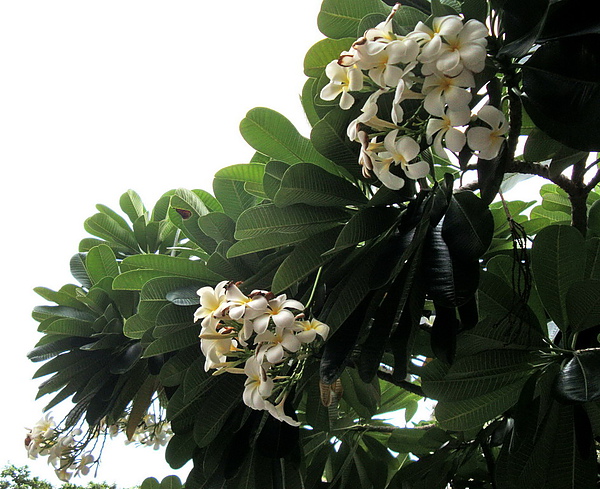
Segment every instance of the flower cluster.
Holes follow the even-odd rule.
[[[501,111],[486,104],[476,116],[490,127],[466,127],[477,119],[471,115],[472,90],[475,86],[475,75],[485,68],[488,29],[485,25],[474,19],[464,22],[460,16],[454,15],[432,18],[431,26],[419,21],[413,31],[403,36],[393,33],[393,18],[399,7],[398,3],[385,21],[370,29],[347,50],[327,65],[325,72],[330,81],[319,94],[323,100],[334,100],[341,94],[339,103],[342,110],[350,109],[356,100],[352,92],[371,92],[359,115],[347,128],[348,138],[361,144],[359,161],[367,178],[372,170],[385,186],[392,189],[404,187],[405,179],[391,172],[391,167],[400,166],[405,177],[416,180],[429,174],[429,164],[424,161],[414,161],[422,150],[418,140],[423,135],[427,143],[442,157],[446,156],[445,149],[457,154],[467,144],[480,159],[492,159],[498,155],[507,130],[506,121]],[[406,100],[419,100],[426,116],[424,121],[419,113],[405,121]],[[378,103],[383,96],[391,102],[391,109],[386,116],[381,115]]]
[[[84,433],[80,428],[62,429],[56,424],[52,415],[48,413],[35,424],[33,428],[27,430],[25,445],[29,458],[36,459],[40,456],[48,456],[48,463],[52,465],[58,478],[63,481],[68,481],[74,476],[87,475],[93,465],[98,463],[100,457],[93,454],[95,443],[101,436],[109,436],[113,438],[121,432],[126,432],[129,418],[125,417],[110,425],[103,420],[100,424]],[[132,442],[145,446],[152,446],[155,450],[166,445],[173,434],[170,428],[170,423],[161,420],[157,421],[154,415],[147,414],[138,425],[133,436],[126,443]]]
[[[247,295],[241,292],[237,283],[222,281],[215,288],[203,287],[196,292],[200,297],[200,306],[194,314],[195,321],[201,320],[201,349],[206,359],[205,370],[217,369],[217,373],[226,372],[245,374],[247,378],[243,395],[243,403],[255,410],[266,410],[275,418],[293,425],[299,424],[283,412],[289,386],[294,382],[295,372],[300,371],[303,357],[310,345],[318,336],[325,340],[330,330],[327,325],[315,319],[307,320],[303,313],[305,306],[297,300],[287,298],[285,294],[276,296],[270,291],[256,290]]]
[[[171,428],[170,423],[166,421],[157,421],[155,416],[151,414],[147,414],[137,427],[131,439],[126,442],[126,444],[135,443],[143,446],[152,447],[156,451],[167,444],[173,435]],[[113,424],[113,432],[110,436],[114,436],[119,430],[117,425],[115,431],[115,427]],[[122,425],[126,425],[127,421],[125,418]]]
[[[94,456],[89,452],[81,454],[81,442],[75,439],[83,432],[79,429],[74,429],[65,434],[59,431],[53,418],[49,413],[42,418],[27,432],[25,443],[29,458],[35,459],[39,456],[48,456],[48,463],[52,465],[58,478],[62,481],[69,481],[73,475],[87,475],[95,461]],[[82,454],[80,458],[76,456]]]

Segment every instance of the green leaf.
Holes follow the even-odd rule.
[[[154,326],[154,321],[146,320],[139,315],[140,314],[136,314],[124,320],[123,334],[128,337],[134,339],[141,339],[146,331]]]
[[[352,117],[348,112],[336,107],[330,111],[320,120],[315,124],[311,132],[311,140],[318,151],[336,164],[342,167],[351,175],[356,178],[362,178],[362,173],[361,168],[358,162],[360,147],[358,143],[349,140],[346,135],[346,131]]]
[[[199,281],[212,283],[220,280],[221,278],[206,268],[205,264],[197,260],[191,260],[184,258],[174,257],[166,255],[146,254],[142,255],[137,255],[125,258],[122,263],[130,267],[135,268],[154,270],[164,272],[164,274],[180,276],[196,279]]]
[[[439,402],[435,410],[436,418],[442,428],[447,430],[460,431],[466,431],[472,429],[481,427],[483,424],[501,414],[517,403],[523,386],[528,378],[524,377],[521,380],[480,396],[459,401],[443,402]]]
[[[366,16],[373,13],[381,13],[387,16],[391,10],[381,2],[377,0],[363,0],[359,2],[348,2],[341,0],[324,0],[321,6],[321,10],[317,19],[318,28],[326,37],[337,39],[348,37],[356,37],[363,34],[357,32],[362,19]]]
[[[308,78],[303,87],[301,95],[301,101],[303,109],[311,127],[312,127],[321,119],[315,109],[313,98],[313,90],[317,82],[317,78]]]
[[[275,160],[267,163],[265,170],[265,174],[263,178],[263,188],[270,200],[274,199],[276,194],[280,187],[283,176],[285,172],[291,165]]]
[[[348,50],[357,37],[349,37],[342,39],[324,39],[318,42],[309,49],[304,59],[304,74],[309,77],[317,78],[322,74],[326,66],[333,60],[337,60],[341,52]]]
[[[581,251],[585,246],[585,242],[579,231],[570,226],[550,226],[540,231],[533,243],[531,254],[532,270],[537,290],[544,306],[553,321],[563,330],[568,326],[568,320],[566,307],[567,293],[570,287],[576,282],[583,280],[585,267],[585,256]]]
[[[181,482],[178,476],[172,475],[166,477],[161,481],[160,485],[160,489],[180,489],[183,487]]]
[[[245,190],[245,182],[226,179],[219,179],[215,178],[213,181],[213,190],[216,197],[223,206],[223,212],[235,221],[244,210],[249,208],[256,203],[256,197]]]
[[[442,230],[442,236],[448,247],[452,256],[459,259],[468,260],[481,257],[489,247],[494,233],[494,222],[492,214],[485,203],[471,192],[460,192],[453,195],[445,215]]]
[[[83,337],[89,337],[95,332],[91,326],[90,323],[71,318],[61,318],[54,321],[46,328],[45,333],[48,334],[53,334]]]
[[[338,251],[386,234],[398,221],[400,214],[400,210],[393,207],[369,207],[360,210],[346,223],[339,235],[334,246],[334,251]]]
[[[313,207],[301,204],[283,208],[279,208],[273,204],[267,204],[250,208],[240,215],[236,225],[235,238],[239,239],[250,238],[274,232],[295,233],[310,229],[313,224],[331,224],[332,227],[348,219],[348,213],[341,209],[325,207]]]
[[[234,241],[235,222],[228,216],[224,213],[216,212],[210,212],[212,213],[200,217],[198,221],[198,225],[203,232],[212,238],[217,242],[224,241]]]
[[[160,484],[156,478],[152,477],[147,477],[142,483],[140,487],[140,489],[160,489]]]
[[[566,300],[566,310],[570,328],[577,332],[593,327],[600,324],[600,280],[585,280],[580,282],[576,282],[572,284],[567,293]]]
[[[235,257],[257,252],[271,249],[300,242],[315,234],[333,227],[329,222],[324,224],[311,226],[308,230],[295,233],[289,233],[275,232],[241,240],[233,244],[227,251],[227,258]]]
[[[474,19],[478,20],[483,23],[485,23],[487,17],[488,9],[488,5],[486,0],[463,0],[462,5],[462,12],[466,19]]]
[[[189,286],[196,286],[198,282],[194,280],[181,277],[159,277],[151,280],[144,284],[141,291],[140,298],[139,312],[144,319],[149,320],[154,320],[162,307],[168,304],[167,296],[169,292]]]
[[[207,446],[219,433],[225,424],[229,416],[240,403],[242,398],[243,383],[244,379],[240,376],[232,375],[221,375],[213,384],[210,389],[205,395],[211,401],[200,403],[196,415],[196,420],[193,433],[197,446],[201,448]]]
[[[192,325],[192,326],[170,333],[164,335],[152,342],[143,353],[142,358],[148,358],[153,356],[180,350],[193,345],[199,342],[198,335],[200,331],[200,325]]]
[[[119,273],[119,267],[117,263],[115,255],[110,247],[106,245],[98,245],[90,250],[87,255],[85,265],[90,278],[93,284],[100,282],[104,277],[117,277]]]
[[[90,234],[125,247],[131,252],[135,253],[139,252],[138,244],[132,231],[125,230],[119,223],[104,213],[96,213],[84,222],[84,229]]]
[[[120,198],[119,204],[121,208],[126,214],[129,218],[131,222],[135,222],[140,216],[144,216],[148,213],[139,195],[135,191],[131,190],[127,190]]]
[[[341,379],[344,391],[342,397],[356,412],[359,416],[364,418],[369,419],[376,413],[378,407],[380,396],[378,385],[372,382],[368,384],[362,381],[356,369],[348,368],[342,372]]]
[[[249,111],[240,124],[240,131],[244,139],[256,150],[273,158],[290,164],[303,163],[313,163],[337,175],[334,165],[315,150],[311,142],[300,134],[290,121],[280,114],[272,110],[264,108],[256,108]]]
[[[555,390],[560,399],[564,401],[580,403],[600,400],[600,348],[590,348],[590,349],[574,351],[573,356],[561,369],[556,378]]]
[[[544,43],[522,67],[523,76],[524,106],[534,123],[551,137],[569,147],[584,151],[596,151],[600,149],[600,136],[595,128],[600,125],[600,82],[597,75],[600,65],[600,57],[596,51],[597,35],[588,35],[561,39]]]
[[[347,180],[336,176],[314,165],[301,163],[289,167],[283,176],[280,187],[273,200],[278,207],[284,207],[296,204],[305,204],[318,207],[333,206],[360,205],[367,203],[367,198],[360,189]]]
[[[274,276],[272,284],[272,289],[274,293],[279,293],[287,289],[317,269],[331,258],[322,254],[332,248],[339,233],[339,228],[334,228],[315,235],[296,246],[292,252],[282,263]]]
[[[245,182],[262,183],[265,169],[265,164],[251,164],[239,164],[233,165],[223,168],[216,172],[214,178],[221,179]]]
[[[488,350],[459,359],[444,373],[444,368],[439,361],[431,362],[422,371],[422,387],[428,397],[442,401],[461,401],[479,397],[501,389],[508,385],[520,382],[529,377],[537,365],[544,364],[537,356],[528,351],[507,350]]]

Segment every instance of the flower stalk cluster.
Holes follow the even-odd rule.
[[[290,389],[300,373],[311,344],[319,337],[326,340],[330,327],[316,319],[306,319],[304,313],[305,307],[302,303],[283,294],[276,296],[270,291],[256,290],[247,295],[241,292],[237,283],[222,281],[215,288],[204,287],[196,291],[200,298],[200,306],[194,314],[195,321],[201,320],[200,345],[205,358],[205,371],[216,369],[215,375],[226,372],[246,375],[243,402],[254,410],[266,410],[275,418],[295,426],[300,424],[284,412],[284,404]]]
[[[25,441],[25,446],[30,459],[36,459],[40,456],[48,456],[48,463],[53,466],[57,477],[62,481],[68,481],[75,475],[87,475],[91,467],[96,461],[91,452],[82,453],[85,442],[76,438],[82,435],[82,430],[78,428],[65,432],[60,432],[51,414],[47,414],[37,422],[32,429],[28,429]]]
[[[104,436],[115,437],[120,433],[126,431],[129,418],[125,417],[110,425],[103,421],[96,427],[85,432],[78,427],[70,429],[62,429],[57,424],[51,414],[48,413],[31,428],[26,431],[25,446],[30,459],[36,459],[40,456],[47,456],[49,464],[53,466],[59,480],[67,482],[74,476],[84,476],[88,475],[93,465],[99,463],[100,456],[92,454],[96,445],[95,441]],[[170,428],[170,423],[162,420],[157,421],[154,415],[147,414],[138,425],[132,437],[126,443],[136,443],[143,446],[151,446],[156,450],[167,444],[173,434]]]
[[[417,159],[424,146],[430,146],[442,158],[447,158],[447,150],[456,155],[467,145],[478,158],[486,160],[493,159],[498,155],[508,129],[505,117],[500,110],[490,105],[484,105],[475,116],[470,108],[476,83],[474,75],[483,71],[486,61],[488,28],[476,19],[465,20],[457,14],[433,18],[429,24],[418,22],[414,30],[406,35],[399,35],[393,32],[393,18],[399,7],[398,3],[385,21],[370,29],[347,50],[327,65],[325,72],[330,81],[319,94],[323,100],[334,100],[340,95],[339,106],[346,111],[356,103],[355,92],[370,93],[358,117],[349,124],[347,131],[348,138],[361,144],[359,161],[367,178],[373,172],[386,187],[393,189],[403,188],[406,178],[416,180],[425,177],[430,171],[429,163]],[[420,107],[410,118],[404,118],[407,100],[421,101]],[[391,103],[391,110],[381,115],[384,97]],[[390,170],[400,166],[401,175]]]

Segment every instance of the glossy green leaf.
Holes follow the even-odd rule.
[[[600,147],[600,137],[595,129],[600,123],[600,82],[597,75],[600,64],[600,57],[595,49],[598,41],[597,35],[586,35],[552,41],[543,44],[522,67],[523,75],[524,107],[536,125],[554,139],[574,149],[585,151],[597,151]],[[571,69],[574,65],[578,69]]]
[[[138,244],[132,232],[122,228],[119,223],[107,215],[102,213],[96,213],[84,222],[84,229],[91,234],[106,240],[123,246],[133,253],[137,253],[139,250]]]
[[[213,181],[213,190],[216,197],[223,206],[223,212],[233,220],[237,219],[242,212],[256,203],[256,197],[245,190],[245,185],[243,181],[232,180],[220,178],[220,179],[215,178]]]
[[[280,293],[298,282],[327,262],[331,258],[322,254],[332,248],[339,232],[339,228],[334,228],[315,235],[296,246],[292,252],[282,263],[274,276],[272,284],[272,289],[274,293]]]
[[[356,37],[363,34],[357,32],[362,19],[367,15],[374,13],[381,13],[387,16],[391,10],[378,0],[366,0],[359,2],[347,2],[340,0],[325,0],[321,6],[321,10],[317,19],[318,28],[326,37],[337,39],[348,37]]]
[[[273,158],[290,164],[303,163],[312,163],[322,167],[331,172],[337,173],[333,164],[316,151],[311,142],[300,134],[290,121],[280,114],[272,110],[264,108],[255,108],[250,110],[240,124],[240,131],[244,139],[256,150]]]
[[[147,211],[139,195],[135,191],[131,190],[127,190],[120,198],[119,203],[121,208],[126,214],[129,218],[132,223],[141,216],[146,215]]]
[[[393,207],[367,207],[354,214],[342,229],[335,243],[334,250],[339,250],[354,246],[365,241],[385,235],[398,221],[400,214],[400,210]]]
[[[254,207],[247,210],[237,220],[235,235],[236,239],[250,238],[274,232],[289,233],[297,233],[309,229],[314,224],[331,224],[332,227],[347,220],[348,216],[347,212],[341,209],[325,207],[313,207],[301,204],[283,208],[279,208],[273,204],[267,204]]]
[[[563,330],[568,326],[568,320],[566,307],[567,293],[570,287],[576,282],[583,280],[585,267],[585,256],[581,251],[585,246],[584,240],[580,233],[574,228],[569,226],[551,226],[542,230],[536,237],[533,244],[531,254],[531,264],[537,290],[544,306],[553,321]]]
[[[301,231],[296,233],[291,233],[275,232],[241,240],[234,243],[227,251],[227,257],[230,258],[275,248],[300,242],[317,233],[331,228],[333,224],[326,223],[319,225],[314,225],[305,231]]]
[[[580,403],[600,400],[600,348],[592,348],[584,350],[578,350],[573,352],[573,356],[561,369],[556,379],[555,390],[560,399],[564,401]]]
[[[315,124],[311,132],[311,140],[318,151],[336,164],[342,167],[351,175],[356,178],[362,178],[362,171],[358,161],[360,146],[358,143],[349,140],[345,133],[353,115],[339,108],[334,108]]]
[[[200,331],[200,325],[192,325],[192,326],[170,333],[164,335],[152,342],[146,349],[143,354],[143,358],[148,358],[153,356],[180,350],[199,342],[198,335]]]
[[[208,282],[220,281],[220,277],[206,268],[205,264],[197,260],[192,260],[165,255],[147,254],[128,257],[123,260],[123,264],[133,268],[153,270],[164,272],[165,275],[172,275],[186,277]]]
[[[600,324],[600,280],[585,280],[580,282],[576,282],[572,284],[567,293],[566,300],[566,309],[569,327],[576,331],[581,331]]]
[[[119,273],[119,267],[117,263],[115,255],[110,247],[106,245],[99,245],[90,250],[87,255],[85,265],[89,276],[94,284],[106,277],[116,277]]]
[[[304,75],[315,78],[320,76],[328,63],[337,59],[342,51],[347,51],[356,39],[356,37],[350,37],[342,39],[324,39],[318,42],[309,49],[304,58]]]
[[[273,200],[278,207],[285,207],[296,204],[305,204],[319,207],[357,205],[365,204],[368,200],[361,190],[347,180],[336,176],[314,165],[299,163],[288,168],[283,176],[280,186]]]

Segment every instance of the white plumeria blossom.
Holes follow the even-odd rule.
[[[496,157],[499,153],[508,131],[508,125],[505,117],[502,111],[490,105],[485,105],[478,112],[477,117],[491,127],[472,127],[467,132],[467,142],[470,148],[475,151],[478,158],[485,160],[490,160]]]
[[[293,325],[295,318],[295,314],[290,310],[303,311],[305,306],[298,301],[293,299],[288,299],[284,293],[268,301],[268,306],[263,313],[255,318],[253,322],[255,331],[258,335],[264,333],[267,329],[271,320],[277,328],[289,328]]]
[[[229,283],[226,288],[225,298],[227,307],[222,308],[221,312],[236,321],[242,318],[251,319],[263,313],[266,309],[268,305],[267,300],[260,291],[254,291],[249,297],[241,292],[237,285]]]
[[[199,335],[201,350],[205,358],[205,370],[218,369],[216,373],[246,374],[243,402],[252,409],[266,410],[279,420],[295,426],[300,424],[283,412],[283,401],[289,392],[289,386],[293,381],[290,372],[305,358],[309,350],[308,346],[318,335],[325,339],[329,330],[328,326],[315,319],[304,320],[304,304],[283,294],[276,296],[270,291],[256,290],[245,296],[236,283],[226,281],[219,284],[215,290],[209,287],[198,290],[202,304],[195,315],[196,319],[203,319],[203,326]],[[154,430],[152,441],[156,447],[166,442],[168,433]],[[280,402],[275,406],[268,400],[272,396]],[[207,316],[218,321],[206,320]],[[237,366],[244,362],[243,369]]]
[[[299,350],[301,345],[301,341],[297,336],[292,329],[277,327],[274,332],[268,330],[257,336],[254,342],[258,344],[256,351],[256,358],[260,364],[267,362],[271,364],[277,364],[283,361],[286,357],[288,352],[293,353]]]
[[[200,288],[197,292],[200,298],[200,307],[194,312],[194,320],[195,322],[202,318],[202,327],[215,327],[220,321],[217,316],[220,314],[220,310],[225,302],[225,296],[227,281],[221,281],[214,289],[208,286]]]
[[[421,45],[421,52],[417,59],[423,63],[427,63],[437,59],[443,44],[443,37],[456,35],[463,28],[462,19],[456,15],[449,15],[441,17],[437,17],[433,19],[431,28],[419,20],[414,30],[407,37],[413,39]]]
[[[472,95],[467,89],[475,86],[475,82],[472,72],[465,70],[458,75],[453,77],[447,76],[438,71],[435,72],[426,77],[423,83],[422,92],[425,95],[424,106],[428,113],[435,116],[443,116],[447,104],[450,110],[457,111],[466,108],[471,100]]]
[[[300,426],[301,423],[295,420],[286,414],[285,415],[284,408],[285,398],[276,405],[266,402],[266,410],[276,419],[282,422],[284,422],[292,426]]]
[[[383,159],[379,162],[374,163],[374,170],[379,179],[389,188],[394,189],[402,188],[404,181],[400,178],[390,172],[390,164],[400,165],[403,171],[408,178],[415,180],[425,177],[429,172],[429,164],[423,161],[419,161],[411,164],[409,162],[417,157],[420,152],[419,144],[415,140],[408,136],[402,136],[397,140],[398,130],[394,130],[387,134],[384,140],[384,146],[387,151],[378,155]],[[403,182],[397,187],[399,178]]]
[[[435,62],[436,68],[442,72],[451,76],[457,75],[465,68],[473,72],[478,73],[484,69],[485,65],[487,40],[488,31],[486,26],[473,18],[465,23],[461,30],[455,34],[444,36],[445,43],[441,44],[440,49]]]
[[[350,140],[355,141],[361,141],[359,136],[361,125],[366,125],[377,130],[382,130],[388,128],[396,128],[395,125],[377,117],[378,111],[378,107],[377,102],[381,95],[388,92],[389,88],[383,88],[376,91],[370,95],[361,110],[362,114],[360,115],[349,124],[347,130],[347,135]]]
[[[250,357],[245,363],[244,372],[247,376],[245,383],[245,388],[243,394],[243,400],[246,405],[255,410],[264,410],[266,407],[266,400],[272,393],[274,385],[273,381],[267,374],[264,367],[259,363],[255,357]]]
[[[469,123],[472,116],[468,107],[457,111],[448,110],[439,118],[430,118],[427,125],[426,132],[427,140],[430,145],[433,141],[433,147],[436,153],[441,156],[445,157],[444,144],[446,148],[455,153],[461,152],[466,142],[466,137],[463,131],[456,129]]]
[[[308,343],[313,342],[317,335],[321,336],[325,340],[327,339],[329,332],[329,326],[314,318],[310,320],[295,321],[295,327],[297,331],[296,337],[303,343]]]
[[[353,66],[349,67],[341,66],[337,60],[332,60],[326,67],[325,72],[330,81],[320,92],[320,97],[324,100],[328,101],[335,100],[341,94],[339,105],[342,109],[347,110],[354,104],[354,97],[348,92],[361,90],[363,86],[363,74],[359,69]]]

